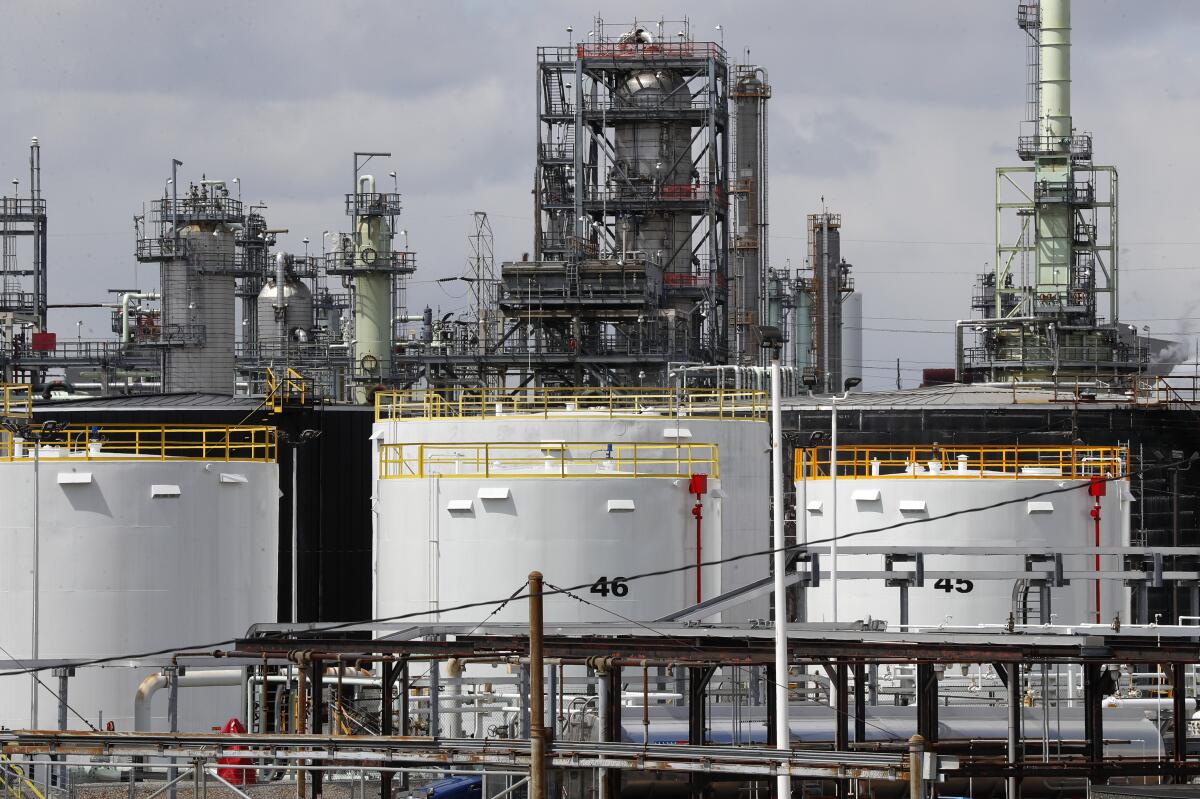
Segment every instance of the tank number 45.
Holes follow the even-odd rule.
[[[968,593],[972,591],[974,586],[973,581],[966,579],[953,579],[943,578],[935,581],[934,588],[948,593],[952,591],[960,593]]]
[[[625,597],[629,592],[629,586],[625,579],[620,577],[609,578],[602,576],[596,580],[590,589],[591,593],[598,594],[605,597],[611,594],[616,597]]]

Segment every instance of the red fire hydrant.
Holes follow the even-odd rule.
[[[251,765],[251,758],[239,757],[223,757],[217,759],[218,766],[217,775],[231,785],[254,784],[256,780],[255,771],[247,767]],[[229,734],[244,734],[247,730],[238,718],[230,718],[222,729],[222,733]],[[234,750],[240,750],[245,748],[239,745],[228,747]]]

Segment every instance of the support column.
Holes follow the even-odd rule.
[[[1101,676],[1101,664],[1088,662],[1083,665],[1084,670],[1085,750],[1090,766],[1090,779],[1093,784],[1103,784],[1106,780],[1102,766],[1104,747]]]
[[[529,610],[529,662],[530,684],[530,758],[529,799],[546,799],[545,736],[545,706],[543,642],[542,573],[533,570],[528,579],[530,589]]]
[[[1007,758],[1009,769],[1016,769],[1020,764],[1023,753],[1023,746],[1021,738],[1022,704],[1019,664],[1011,663],[1006,666],[1005,675],[1008,699],[1008,727]],[[1007,799],[1019,799],[1021,788],[1021,777],[1014,772],[1009,774],[1006,781]]]
[[[323,708],[324,704],[323,699],[324,690],[323,673],[323,662],[318,658],[313,658],[311,662],[311,682],[312,704],[311,712],[312,718],[312,732],[317,735],[323,734],[324,721]],[[323,772],[319,769],[314,769],[311,776],[312,794],[312,799],[322,799],[322,780]],[[320,759],[312,761],[314,766],[323,765]]]
[[[833,681],[833,695],[835,734],[834,747],[836,751],[846,751],[849,746],[848,676],[847,665],[842,661],[832,663],[830,675]]]
[[[393,661],[384,659],[381,664],[380,672],[381,698],[380,732],[382,736],[389,737],[393,735]],[[383,769],[380,773],[380,799],[391,799],[392,793],[393,772]],[[392,762],[388,762],[384,765],[392,766]]]
[[[715,667],[688,667],[689,685],[688,718],[689,722],[689,745],[702,746],[706,744],[706,731],[707,723],[705,701],[707,685],[715,672]],[[704,795],[708,780],[705,775],[694,773],[690,775],[691,793],[693,799],[699,799]]]
[[[831,668],[831,676],[833,683],[833,700],[835,735],[834,748],[836,752],[843,752],[849,749],[848,669],[845,661],[836,661]],[[837,779],[836,784],[836,794],[839,799],[844,799],[848,794],[848,781],[844,779]]]
[[[933,664],[921,663],[917,667],[918,734],[922,736],[927,745],[933,745],[938,739],[938,688],[936,672]]]
[[[866,665],[861,662],[856,662],[853,667],[854,687],[854,742],[863,743],[867,740],[866,729],[866,694],[867,672]]]
[[[410,690],[410,667],[407,657],[403,657],[400,662],[399,692],[400,696],[400,706],[399,710],[400,724],[400,734],[407,737],[411,735],[409,694]],[[401,772],[400,777],[400,790],[409,790],[409,777],[408,772]],[[380,799],[391,799],[386,796]]]

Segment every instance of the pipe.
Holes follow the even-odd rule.
[[[286,265],[288,256],[283,252],[277,252],[275,258],[275,269],[276,293],[274,307],[276,320],[280,327],[279,336],[280,342],[285,342],[287,338],[287,326],[286,315],[287,303],[285,299]]]
[[[162,673],[148,675],[138,687],[134,700],[134,731],[141,732],[150,731],[151,721],[151,708],[153,695],[168,684],[168,677]],[[176,677],[177,687],[201,687],[234,686],[240,685],[242,680],[242,669],[214,669],[210,670],[192,670],[186,671]]]
[[[777,357],[771,363],[771,421],[773,550],[774,584],[775,648],[774,672],[775,678],[775,747],[782,751],[790,751],[790,730],[788,712],[788,672],[786,595],[785,574],[786,566],[784,530],[783,479],[783,446],[779,362]],[[786,799],[791,796],[791,776],[784,773],[776,776],[776,797]]]
[[[129,304],[131,300],[156,300],[160,299],[159,293],[153,292],[125,292],[120,295],[121,329],[121,344],[127,344],[130,340],[129,317]]]
[[[696,604],[703,602],[702,589],[702,569],[703,565],[702,550],[702,508],[701,493],[695,493],[696,503],[691,511],[695,519],[696,565]]]

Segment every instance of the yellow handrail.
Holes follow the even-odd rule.
[[[549,417],[590,415],[614,418],[625,418],[650,415],[742,419],[765,421],[768,397],[765,391],[742,389],[614,387],[607,388],[551,387],[511,389],[513,388],[416,389],[378,392],[375,398],[377,420],[406,419],[525,417]]]
[[[72,425],[47,437],[40,443],[42,457],[66,461],[93,461],[180,460],[234,462],[277,462],[277,429],[269,426],[231,425],[150,425],[128,426],[106,425]],[[24,442],[6,431],[0,434],[0,461],[11,461],[31,458],[35,444],[32,440]],[[33,434],[39,432],[35,424]]]
[[[8,772],[14,775],[18,784],[16,790],[7,778],[3,781],[9,795],[16,799],[27,799],[21,786],[28,790],[36,799],[45,799],[44,795],[37,785],[26,776],[24,769],[12,761],[11,756],[4,752],[0,752],[0,769]]]
[[[307,391],[306,379],[298,371],[291,367],[286,367],[282,377],[277,377],[273,368],[267,367],[265,371],[265,402],[271,409],[273,413],[281,413],[285,402],[290,399],[296,400],[303,405],[306,399]]]
[[[1102,476],[1121,476],[1127,472],[1128,451],[1125,447],[990,445],[853,446],[838,447],[838,479],[910,479],[933,478],[984,479],[1084,479]],[[801,480],[802,452],[807,462],[807,479],[828,479],[831,471],[831,451],[827,446],[795,451],[794,479]]]
[[[27,419],[32,417],[32,387],[28,384],[0,384],[0,418],[14,418]]]
[[[719,456],[717,444],[668,444],[592,442],[487,442],[482,443],[444,443],[380,444],[378,457],[380,479],[445,478],[686,478],[698,472],[719,479]]]

